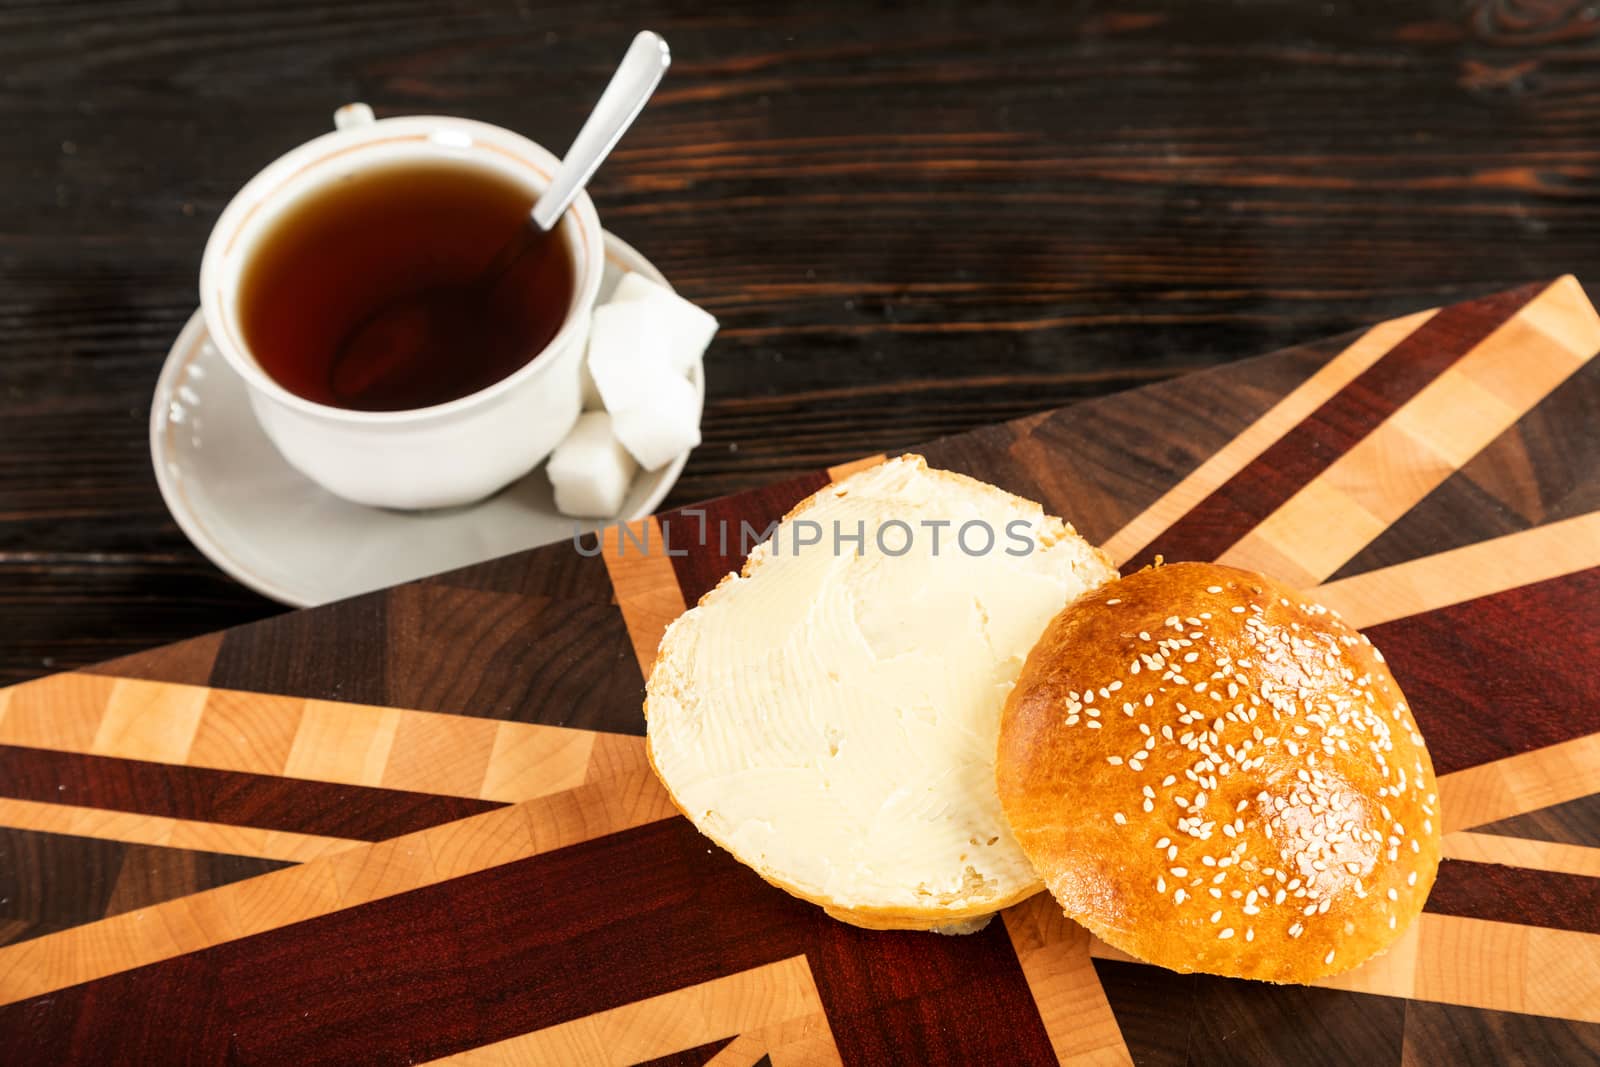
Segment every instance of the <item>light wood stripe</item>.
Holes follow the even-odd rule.
[[[740,1035],[710,1058],[703,1067],[753,1067],[768,1053],[761,1041],[751,1035]]]
[[[1220,556],[1217,562],[1265,572],[1293,585],[1307,588],[1323,581],[1518,420],[1600,350],[1600,318],[1570,275],[1555,283],[1499,327]]]
[[[1101,1065],[1129,1064],[1133,1061],[1089,956],[1089,931],[1067,919],[1049,893],[1041,893],[1003,912],[1003,921],[1057,1058],[1063,1064]]]
[[[1589,877],[1600,877],[1600,848],[1466,831],[1458,831],[1443,836],[1443,856],[1448,859],[1494,864]]]
[[[0,693],[0,743],[303,779],[510,802],[553,793],[646,767],[643,738],[553,726],[100,676],[67,674],[43,678]]]
[[[1318,601],[1340,612],[1347,621],[1358,627],[1372,626],[1600,566],[1600,511],[1583,515],[1321,585],[1314,590]]]
[[[607,526],[600,531],[602,556],[642,674],[647,680],[662,637],[668,625],[687,609],[672,561],[666,554],[658,521],[654,516],[627,525],[627,533],[618,525]]]
[[[753,1050],[757,1058],[765,1051],[776,1067],[786,1063],[840,1063],[810,968],[803,954],[435,1060],[436,1065],[519,1065],[570,1064],[585,1067],[619,1067],[668,1055],[734,1035],[743,1035],[723,1052],[727,1063],[755,1061],[737,1058]]]
[[[1120,566],[1143,550],[1150,542],[1260,456],[1265,451],[1437,313],[1435,308],[1375,325],[1132,520],[1101,546]]]
[[[1349,972],[1312,983],[1320,987],[1587,1022],[1600,1022],[1600,935],[1428,913],[1423,913],[1389,952]],[[1140,962],[1094,938],[1089,951],[1096,958]]]
[[[886,454],[876,454],[842,464],[827,468],[827,474],[830,482],[839,482],[850,476],[863,470],[869,469],[887,460]]]
[[[1441,776],[1439,780],[1443,829],[1446,834],[1520,815],[1600,792],[1600,732]]]
[[[0,826],[17,829],[295,862],[305,862],[365,843],[357,840],[208,822],[0,797]]]
[[[667,818],[677,813],[652,773],[643,769],[626,778],[583,786],[373,844],[362,844],[274,872],[0,948],[0,1003],[9,1003],[420,888]]]

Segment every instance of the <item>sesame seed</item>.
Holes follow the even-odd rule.
[[[1142,809],[1145,813],[1149,813],[1153,812],[1153,802],[1147,798],[1143,802]]]
[[[1222,910],[1216,910],[1211,914],[1210,919],[1211,923],[1216,923],[1220,922],[1222,915]]]
[[[1107,757],[1107,761],[1110,765],[1117,766],[1122,765],[1124,761],[1122,757],[1114,755]]]
[[[1105,602],[1107,606],[1114,606],[1120,604],[1121,602],[1120,598],[1113,598],[1109,599]]]
[[[1181,904],[1188,896],[1187,892],[1181,887],[1180,887],[1175,890],[1174,899],[1176,903]]]
[[[1291,938],[1298,938],[1303,932],[1304,928],[1302,924],[1296,922],[1289,928],[1288,933]]]
[[[1126,821],[1125,816],[1119,812],[1113,814],[1114,822],[1118,825],[1125,825]]]
[[[1245,936],[1246,942],[1253,941],[1254,936],[1253,927],[1247,927]]]
[[[1208,593],[1216,594],[1222,592],[1222,587],[1213,585],[1206,588]]]
[[[1165,893],[1166,887],[1165,877],[1158,875],[1156,882],[1156,887],[1159,893]]]
[[[1186,867],[1174,867],[1170,868],[1170,872],[1174,877],[1179,878],[1187,877],[1188,872]]]
[[[1234,934],[1234,930],[1231,928],[1225,928],[1219,932],[1218,937],[1219,940],[1224,940],[1232,938]]]
[[[1324,959],[1324,964],[1330,964],[1333,962],[1335,955],[1335,951],[1330,949]]]
[[[1390,901],[1394,902],[1398,900],[1398,892],[1393,888],[1387,889],[1387,897]]]
[[[1407,880],[1408,886],[1415,886],[1417,879],[1417,875],[1415,871],[1408,873]]]
[[[1170,843],[1170,838],[1163,836],[1156,841],[1155,847],[1162,849],[1167,847]]]

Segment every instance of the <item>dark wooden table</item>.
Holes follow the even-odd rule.
[[[159,501],[144,442],[149,395],[166,348],[196,304],[196,271],[206,232],[233,191],[270,158],[325,129],[336,104],[364,98],[382,114],[435,111],[477,116],[565,146],[632,32],[648,25],[669,38],[677,60],[662,93],[592,188],[604,219],[725,324],[709,358],[705,440],[669,503],[677,504],[1344,330],[1362,323],[1567,271],[1600,279],[1599,15],[1572,0],[1459,3],[1169,3],[1040,5],[1014,11],[957,2],[913,11],[842,3],[730,6],[455,2],[2,2],[0,21],[0,681],[11,682],[280,611],[220,574],[187,544]]]

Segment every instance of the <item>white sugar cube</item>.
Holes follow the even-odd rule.
[[[589,337],[587,365],[598,394],[606,409],[615,412],[630,408],[649,400],[649,383],[654,375],[673,374],[668,347],[669,337],[648,316],[638,312],[645,305],[609,303],[595,308]]]
[[[638,305],[632,309],[648,317],[652,331],[665,336],[669,360],[680,373],[687,373],[703,356],[718,328],[718,322],[714,316],[665,287],[635,272],[629,272],[619,282],[608,303]]]
[[[649,399],[631,407],[611,412],[613,433],[645,470],[654,471],[698,445],[701,440],[699,425],[701,410],[700,399],[694,387],[684,378],[670,371],[657,371],[654,375],[641,376]]]
[[[637,467],[634,458],[621,445],[614,431],[612,416],[604,412],[588,412],[581,415],[572,430],[554,450],[545,468],[554,488],[556,507],[564,514],[576,517],[608,518],[619,514]]]

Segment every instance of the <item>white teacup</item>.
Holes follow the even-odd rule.
[[[524,137],[492,125],[452,117],[412,116],[372,121],[370,109],[354,104],[339,112],[339,129],[293,149],[252,178],[225,208],[205,247],[200,276],[201,303],[209,337],[248,387],[251,405],[264,431],[292,466],[336,495],[365,505],[410,509],[461,505],[481,499],[524,475],[545,458],[573,426],[581,408],[580,374],[592,310],[604,273],[604,245],[599,219],[589,196],[580,193],[558,226],[574,263],[574,291],[561,329],[540,353],[509,376],[473,394],[428,408],[380,412],[343,409],[306,400],[278,384],[251,355],[240,324],[239,293],[244,267],[286,210],[339,178],[368,167],[442,158],[502,174],[527,188],[529,208],[557,170],[558,158]]]

